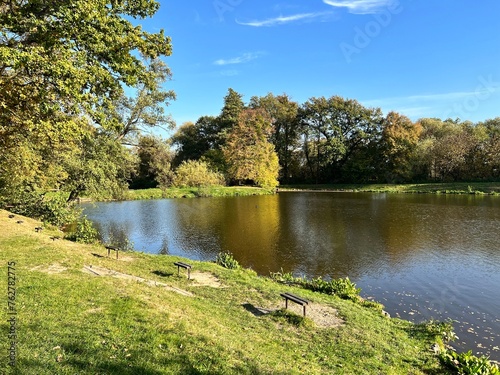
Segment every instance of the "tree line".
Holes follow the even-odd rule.
[[[244,167],[258,169],[267,167],[257,162],[255,148],[262,148],[263,155],[270,160],[273,150],[278,159],[279,167],[277,178],[283,184],[306,183],[399,183],[433,181],[470,181],[499,179],[500,173],[500,117],[477,123],[455,119],[422,118],[414,122],[402,114],[391,112],[384,116],[380,108],[366,108],[356,100],[343,98],[339,96],[311,98],[303,104],[296,103],[286,94],[276,96],[271,94],[261,97],[252,97],[247,105],[242,102],[242,95],[229,88],[221,113],[218,117],[204,116],[194,123],[184,123],[170,139],[176,151],[173,161],[174,166],[189,160],[201,160],[207,162],[214,170],[229,171],[226,163],[231,161],[231,156],[224,152],[228,144],[237,149],[241,160],[248,160]],[[251,123],[243,134],[242,124],[257,113],[267,124],[266,129]],[[263,135],[261,142],[249,141],[248,132]],[[237,175],[230,172],[229,177],[249,177],[245,180],[256,180],[248,173]],[[254,148],[237,147],[247,143],[255,144]],[[269,167],[268,172],[273,175],[277,174],[275,167]]]

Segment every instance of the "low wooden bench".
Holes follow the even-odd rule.
[[[282,293],[279,295],[285,299],[285,307],[287,310],[288,306],[288,301],[290,300],[302,306],[303,306],[303,315],[305,318],[306,314],[306,306],[310,303],[306,300],[290,293]]]
[[[190,278],[190,271],[192,267],[192,266],[183,262],[175,262],[174,265],[176,265],[178,269],[178,275],[179,277],[179,272],[180,268],[183,268],[187,270],[188,274],[188,281]]]
[[[109,258],[110,254],[110,253],[112,250],[116,252],[116,259],[118,259],[118,252],[122,249],[118,249],[120,248],[114,246],[106,245],[105,247],[107,250],[107,254]]]

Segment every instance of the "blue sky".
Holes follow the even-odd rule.
[[[172,70],[174,79],[165,86],[175,91],[178,99],[167,108],[179,126],[186,121],[196,121],[201,115],[218,115],[229,86],[242,94],[246,103],[253,96],[287,93],[293,100],[302,103],[313,97],[337,95],[354,99],[369,107],[380,107],[385,113],[395,110],[415,120],[422,117],[459,118],[464,120],[479,121],[500,116],[500,0],[279,0],[160,0],[161,8],[153,19],[139,21],[147,31],[155,32],[163,28],[172,39],[173,55],[165,60]]]

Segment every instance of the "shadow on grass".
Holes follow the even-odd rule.
[[[161,271],[159,270],[154,270],[156,271],[152,271],[152,273],[158,276],[163,277],[170,277],[174,275],[174,273]]]
[[[241,306],[251,313],[256,317],[259,317],[267,315],[271,313],[271,311],[266,309],[255,307],[254,305],[247,303],[243,304]]]
[[[90,254],[94,256],[94,257],[101,258],[105,258],[105,256],[95,253]]]

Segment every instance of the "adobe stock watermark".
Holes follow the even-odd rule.
[[[237,6],[241,4],[244,0],[214,0],[213,2],[213,6],[215,10],[218,15],[220,22],[224,21],[224,15],[226,12],[230,12],[234,11]]]
[[[477,79],[479,83],[474,91],[470,93],[460,102],[455,102],[449,109],[445,111],[442,118],[447,119],[452,118],[467,119],[470,114],[478,111],[481,107],[481,103],[491,98],[494,93],[500,89],[500,81],[495,81],[493,75],[486,76],[488,77],[480,76]]]
[[[404,9],[398,0],[390,3],[388,7],[379,13],[373,14],[373,19],[365,24],[363,28],[357,27],[354,28],[355,34],[352,43],[342,42],[339,46],[347,63],[351,63],[353,56],[361,53],[363,49],[367,48],[375,38],[379,36],[385,28],[387,28],[391,23],[394,16],[400,14]]]

